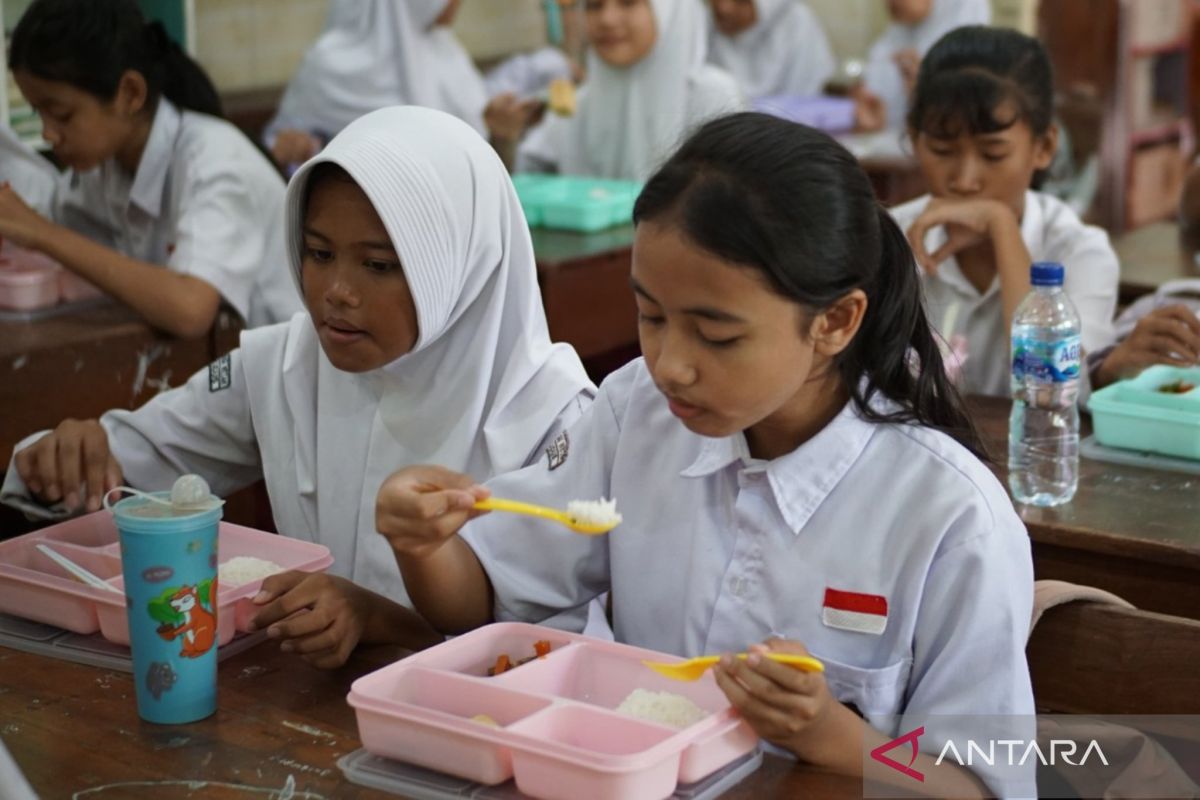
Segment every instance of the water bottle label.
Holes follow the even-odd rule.
[[[1081,339],[1076,335],[1065,339],[1051,342],[1025,338],[1017,338],[1013,340],[1013,355],[1012,368],[1014,380],[1022,381],[1028,378],[1047,383],[1062,383],[1078,379],[1080,372]]]

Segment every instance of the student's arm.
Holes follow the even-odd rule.
[[[222,295],[206,280],[171,271],[121,254],[38,214],[27,206],[10,186],[0,189],[0,236],[10,238],[23,246],[43,252],[135,310],[153,326],[180,338],[194,338],[204,335],[214,323]]]
[[[984,241],[991,242],[996,271],[1000,282],[1004,330],[1010,331],[1016,307],[1031,290],[1030,273],[1031,255],[1022,238],[1019,220],[1007,205],[995,200],[948,200],[934,197],[908,230],[908,237],[918,264],[932,275],[943,261]],[[948,238],[944,244],[932,253],[927,252],[924,239],[929,230],[939,226],[944,227]]]
[[[267,577],[253,601],[262,607],[251,622],[256,629],[265,629],[269,637],[280,643],[281,651],[295,653],[315,668],[329,669],[341,667],[358,644],[396,644],[411,650],[420,650],[442,641],[443,637],[415,612],[346,578],[320,573],[291,571]]]
[[[1003,490],[997,485],[979,492],[987,499],[963,497],[964,511],[949,523],[949,529],[931,564],[922,587],[913,637],[912,662],[902,717],[898,721],[897,736],[925,726],[919,747],[926,753],[940,753],[951,739],[960,749],[967,740],[1030,740],[1036,737],[1035,705],[1025,650],[1031,623],[1033,596],[1033,571],[1028,534]],[[1034,796],[1034,765],[1004,767],[999,760],[993,768],[976,762],[972,770],[988,785],[993,796]]]
[[[20,480],[5,479],[4,494],[29,495],[47,504],[66,500],[67,510],[78,510],[81,504],[91,511],[99,507],[99,497],[121,479],[142,490],[168,490],[178,476],[192,472],[203,476],[217,496],[226,496],[262,477],[261,461],[250,411],[240,349],[196,373],[182,386],[159,395],[135,411],[117,410],[106,413],[100,420],[68,421],[15,454],[12,467]]]
[[[471,548],[457,535],[457,531],[470,519],[480,514],[472,508],[475,501],[490,496],[488,490],[474,483],[469,476],[436,466],[415,466],[402,469],[390,476],[382,485],[377,500],[376,527],[393,548],[407,590],[416,610],[437,629],[445,633],[461,633],[492,621],[492,588],[486,573]]]
[[[378,496],[376,514],[377,530],[390,541],[415,608],[438,629],[447,633],[463,632],[496,619],[572,625],[590,600],[609,589],[608,537],[575,535],[560,525],[505,513],[480,514],[472,509],[473,502],[494,492],[501,497],[534,497],[539,503],[562,508],[572,499],[612,496],[610,477],[618,435],[611,386],[634,373],[625,371],[609,378],[596,399],[564,433],[557,434],[549,447],[536,451],[527,467],[492,478],[485,487],[476,485],[470,477],[438,467],[409,467],[385,480]],[[562,424],[573,418],[581,396],[572,399],[556,419]]]
[[[976,774],[955,764],[937,765],[935,756],[920,751],[909,767],[925,776],[919,787],[914,787],[913,779],[879,762],[864,758],[864,754],[894,739],[873,727],[847,706],[834,699],[822,674],[803,672],[760,656],[767,651],[803,655],[809,655],[801,643],[772,639],[761,645],[752,645],[746,662],[726,657],[714,672],[718,685],[739,712],[762,738],[793,753],[801,760],[844,775],[918,792],[919,796],[969,798],[981,798],[994,796]],[[907,764],[912,749],[903,747],[892,753],[900,763]]]
[[[1094,388],[1101,388],[1118,380],[1135,377],[1151,365],[1195,366],[1200,360],[1200,321],[1191,308],[1183,304],[1174,304],[1155,309],[1139,320],[1132,333],[1111,350],[1100,364],[1093,370],[1091,378]]]

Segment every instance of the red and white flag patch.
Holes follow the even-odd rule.
[[[883,596],[843,591],[826,587],[822,612],[822,621],[826,626],[843,630],[876,635],[882,634],[886,629],[888,609],[887,598]]]

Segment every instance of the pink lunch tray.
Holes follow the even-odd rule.
[[[83,634],[101,632],[105,639],[123,645],[130,644],[124,595],[85,585],[76,579],[35,547],[42,542],[119,589],[123,588],[118,533],[110,512],[98,511],[0,543],[0,611]],[[327,547],[223,522],[219,526],[218,554],[223,562],[237,556],[253,556],[271,561],[289,570],[322,571],[334,562]],[[234,586],[218,585],[218,645],[227,644],[237,632],[247,632],[256,609],[251,600],[261,586],[262,580]]]
[[[695,682],[678,682],[659,675],[643,665],[642,660],[679,661],[675,656],[528,624],[499,623],[486,626],[390,665],[354,681],[347,701],[355,708],[361,741],[369,752],[490,785],[514,779],[519,791],[531,797],[630,800],[668,798],[679,783],[694,783],[754,749],[759,738],[730,705],[710,674]],[[614,709],[636,688],[681,694],[711,714],[682,730],[617,713]],[[538,639],[551,642],[551,653],[491,678],[486,672],[502,652],[515,661],[533,654]],[[470,719],[480,713],[490,717],[501,726],[497,729]]]
[[[48,308],[63,302],[69,303],[102,296],[102,292],[94,285],[70,271],[62,268],[57,262],[41,253],[17,247],[6,241],[0,247],[0,308],[21,311],[29,311]]]

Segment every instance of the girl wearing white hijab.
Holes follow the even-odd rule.
[[[438,461],[477,476],[493,476],[535,462],[595,393],[573,349],[550,343],[539,294],[528,228],[502,163],[488,145],[464,123],[430,108],[401,107],[379,110],[352,123],[292,179],[285,209],[290,262],[308,310],[286,323],[244,332],[239,349],[136,411],[111,411],[97,421],[64,423],[47,436],[21,442],[5,480],[4,500],[32,496],[95,509],[103,492],[123,480],[143,490],[167,489],[180,474],[197,472],[222,496],[264,478],[280,533],[327,545],[336,559],[329,575],[286,573],[266,579],[256,623],[319,667],[338,666],[360,639],[420,646],[431,642],[428,629],[405,608],[408,598],[387,542],[375,532],[375,497],[384,478],[402,465]]]
[[[696,0],[586,0],[585,21],[589,43],[587,80],[579,94],[577,114],[568,118],[552,116],[530,132],[517,153],[517,171],[556,171],[562,174],[645,180],[691,128],[713,116],[741,109],[743,100],[734,78],[705,62],[707,30],[704,7]]]
[[[418,105],[443,110],[467,122],[479,132],[485,132],[483,114],[487,101],[483,79],[449,26],[461,0],[332,0],[324,31],[308,51],[283,95],[277,115],[266,127],[265,138],[280,163],[306,160],[319,149],[320,141],[329,139],[354,119],[377,109],[398,104]],[[305,149],[301,136],[309,140]]]
[[[710,0],[713,18],[709,41],[709,62],[728,71],[738,82],[743,92],[751,99],[781,95],[812,96],[821,94],[825,84],[835,71],[836,63],[829,41],[816,15],[806,4],[797,0]]]
[[[985,25],[991,22],[990,0],[887,0],[888,11],[893,21],[869,50],[862,84],[872,99],[882,101],[887,128],[902,128],[908,107],[908,97],[920,60],[935,42],[951,30],[968,25]]]

